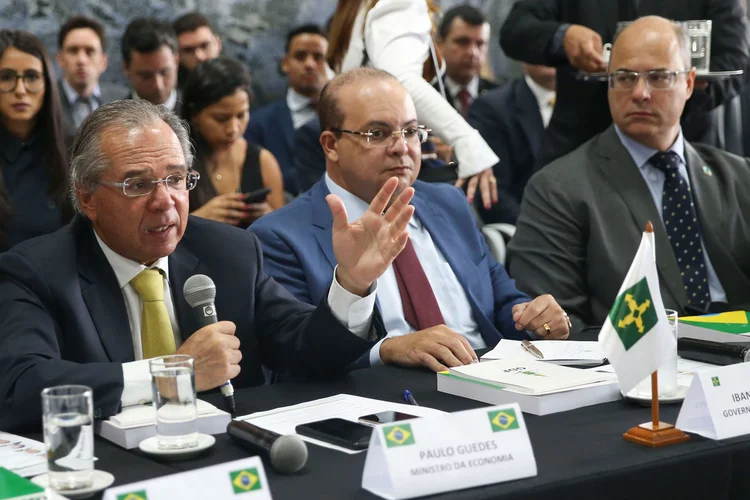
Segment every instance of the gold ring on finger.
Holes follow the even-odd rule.
[[[546,322],[544,325],[543,323],[543,328],[544,328],[547,334],[547,335],[551,334],[551,330],[548,324]]]
[[[489,178],[489,182],[493,184],[493,185],[497,184],[497,180],[495,176]]]

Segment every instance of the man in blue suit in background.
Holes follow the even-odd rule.
[[[341,198],[350,219],[358,217],[386,181],[395,176],[400,181],[394,194],[413,186],[416,192],[412,201],[415,211],[407,227],[409,239],[403,251],[378,281],[377,297],[388,337],[370,350],[368,362],[428,367],[436,371],[475,361],[474,349],[495,345],[502,338],[567,338],[570,325],[564,312],[550,295],[543,295],[532,301],[517,289],[503,268],[493,259],[476,225],[463,193],[451,185],[416,182],[421,160],[420,143],[426,139],[427,131],[419,127],[413,101],[401,84],[389,73],[369,68],[359,68],[336,77],[323,90],[320,101],[321,143],[326,156],[326,175],[309,191],[285,207],[257,221],[251,228],[260,239],[265,257],[265,270],[303,302],[316,303],[327,293],[338,258],[330,242],[334,224],[326,200],[334,194]]]
[[[282,171],[285,191],[296,195],[299,192],[295,170],[294,147],[294,131],[308,121],[317,117],[317,105],[320,92],[328,80],[327,67],[325,57],[328,47],[327,39],[321,28],[313,24],[298,26],[287,34],[286,52],[281,64],[281,71],[288,76],[289,86],[285,97],[262,108],[252,114],[245,136],[248,141],[259,145],[269,150],[278,161]]]
[[[543,135],[552,115],[555,101],[556,69],[548,66],[523,64],[524,75],[478,97],[471,106],[467,120],[472,127],[476,128],[501,161],[493,167],[500,201],[488,210],[478,206],[483,221],[487,223],[506,223],[515,224],[519,214],[524,189],[533,172],[541,148]]]

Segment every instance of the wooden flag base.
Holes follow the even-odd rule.
[[[651,374],[652,404],[652,421],[639,425],[628,430],[622,437],[629,441],[654,448],[662,447],[667,445],[681,443],[689,440],[689,436],[683,432],[675,428],[674,425],[659,421],[658,379],[656,371]]]
[[[675,428],[674,425],[659,421],[655,429],[652,422],[648,422],[632,428],[627,431],[623,436],[626,440],[654,448],[662,447],[667,445],[681,443],[689,440],[689,436],[685,433]]]

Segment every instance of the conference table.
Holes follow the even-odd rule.
[[[625,441],[621,436],[630,427],[650,420],[650,409],[627,401],[618,401],[540,417],[524,413],[538,469],[536,477],[432,496],[427,498],[456,499],[503,499],[564,498],[587,499],[750,499],[750,438],[744,437],[715,442],[693,434],[688,442],[659,449],[651,449]],[[291,382],[238,390],[236,396],[238,416],[344,393],[401,403],[404,389],[409,389],[421,405],[451,412],[487,406],[479,402],[436,392],[436,374],[423,370],[392,367],[376,367],[355,371],[339,380]],[[283,475],[274,471],[268,462],[264,463],[273,498],[277,500],[305,498],[338,499],[372,499],[378,497],[360,488],[366,453],[351,455],[309,444],[308,464],[297,474]],[[98,437],[95,442],[96,468],[114,473],[116,486],[248,457],[248,452],[223,433],[211,449],[192,459],[181,461],[168,461],[154,458],[139,451],[127,451]],[[662,421],[675,423],[680,406],[661,406]],[[222,404],[220,394],[209,394],[203,398],[218,406]]]

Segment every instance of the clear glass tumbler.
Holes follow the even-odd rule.
[[[168,355],[149,360],[152,385],[153,404],[156,415],[156,428],[158,448],[168,450],[183,449],[197,446],[198,441],[196,396],[194,369],[194,359],[188,355]]]

